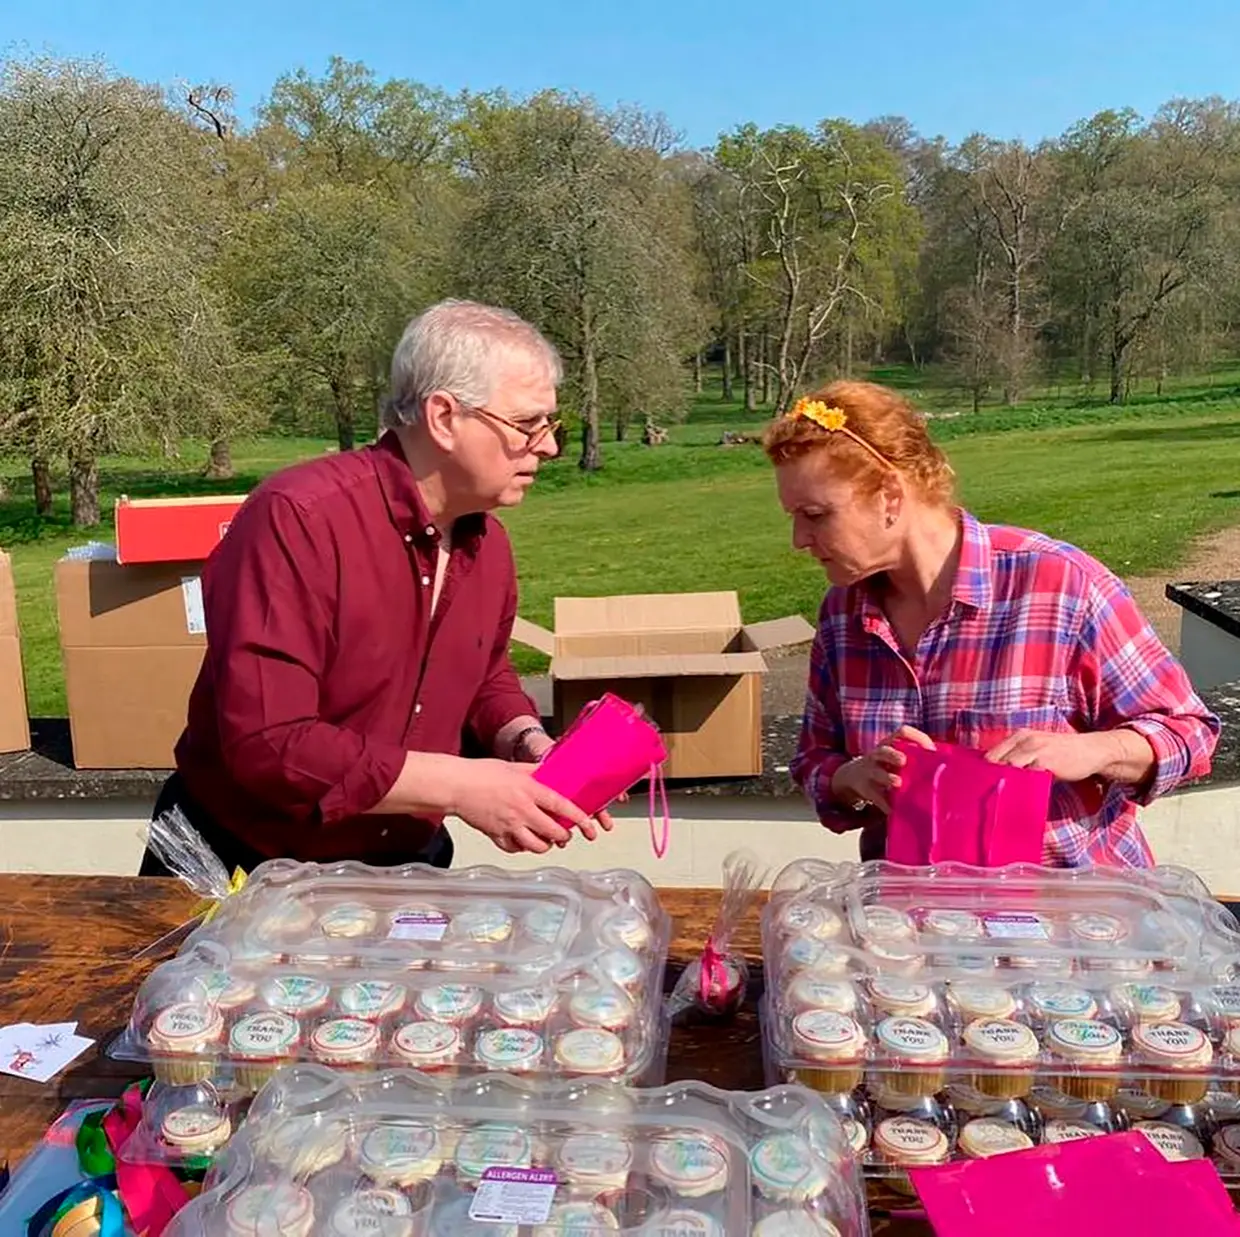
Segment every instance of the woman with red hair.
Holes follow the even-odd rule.
[[[982,523],[955,503],[953,470],[917,412],[897,393],[873,384],[840,380],[801,401],[766,433],[765,448],[775,467],[780,500],[793,522],[793,545],[820,561],[831,585],[821,607],[802,731],[792,771],[826,826],[838,832],[862,827],[862,858],[882,857],[889,792],[899,785],[904,756],[892,745],[897,737],[931,747],[936,739],[980,748],[995,762],[1048,770],[1055,778],[1043,860],[1054,867],[1093,864],[1146,867],[1154,861],[1137,819],[1137,807],[1208,771],[1220,725],[1195,694],[1181,666],[1158,639],[1121,580],[1081,550],[1036,532]]]

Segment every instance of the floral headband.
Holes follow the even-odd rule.
[[[808,420],[832,434],[841,433],[848,437],[869,452],[884,468],[891,469],[895,466],[872,445],[847,425],[847,415],[843,409],[836,406],[829,406],[823,401],[802,397],[786,415],[789,420]]]

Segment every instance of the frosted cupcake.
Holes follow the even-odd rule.
[[[313,1116],[284,1118],[272,1127],[264,1129],[258,1143],[265,1158],[292,1178],[304,1179],[333,1167],[344,1158],[349,1142],[349,1125],[342,1119],[320,1120]]]
[[[166,1008],[157,1015],[148,1034],[148,1044],[154,1076],[160,1081],[180,1085],[186,1085],[210,1079],[215,1071],[215,1062],[223,1039],[224,1023],[222,1015],[213,1004],[180,1003]]]
[[[850,970],[853,958],[845,949],[807,936],[790,938],[784,949],[784,966],[789,973],[801,970],[811,970],[821,974],[844,975]]]
[[[1172,990],[1160,985],[1125,983],[1111,989],[1110,999],[1114,1009],[1131,1022],[1144,1023],[1177,1021],[1181,1015],[1181,1000]]]
[[[413,1218],[414,1204],[407,1195],[399,1191],[386,1189],[361,1189],[338,1201],[332,1213],[329,1237],[374,1237],[379,1233],[384,1237],[412,1237],[414,1230]]]
[[[1025,998],[1027,1008],[1031,1017],[1040,1022],[1050,1024],[1061,1019],[1094,1019],[1098,1011],[1096,1002],[1088,991],[1074,984],[1057,982],[1036,982],[1028,986]]]
[[[856,1020],[850,1016],[826,1011],[810,1011],[796,1016],[791,1025],[791,1050],[798,1063],[795,1069],[795,1081],[825,1094],[842,1094],[854,1090],[861,1082],[867,1042],[865,1034]]]
[[[1201,1143],[1193,1133],[1177,1125],[1159,1121],[1139,1121],[1132,1126],[1133,1130],[1139,1132],[1170,1161],[1179,1162],[1204,1158],[1204,1149]]]
[[[781,930],[792,935],[801,935],[825,942],[837,940],[843,929],[843,923],[839,915],[829,907],[806,901],[792,901],[785,906],[778,918],[778,925]]]
[[[227,1142],[232,1132],[231,1120],[226,1112],[212,1105],[191,1105],[168,1112],[162,1120],[159,1133],[159,1141],[179,1155],[189,1159],[211,1156]]]
[[[475,1044],[475,1061],[483,1070],[519,1074],[537,1071],[544,1064],[545,1043],[542,1036],[535,1031],[517,1028],[496,1028],[480,1033]]]
[[[969,1159],[981,1159],[1031,1148],[1034,1144],[1031,1138],[1015,1124],[995,1118],[981,1117],[967,1122],[959,1134],[958,1149],[963,1157]]]
[[[933,1017],[938,1011],[938,1001],[934,990],[928,985],[895,978],[878,977],[871,980],[868,985],[868,992],[871,1004],[879,1016],[901,1016],[925,1018]]]
[[[553,1207],[546,1223],[533,1228],[534,1237],[594,1237],[598,1234],[620,1231],[620,1223],[612,1212],[598,1203],[586,1202],[566,1202]]]
[[[492,1007],[497,1020],[505,1026],[522,1029],[539,1030],[544,1027],[556,1007],[558,995],[554,987],[534,987],[495,993],[492,1002]]]
[[[619,989],[592,986],[581,987],[570,999],[568,1006],[569,1017],[574,1025],[581,1028],[602,1029],[618,1032],[631,1025],[634,1015],[632,1000]]]
[[[555,1064],[566,1076],[620,1076],[625,1070],[625,1051],[623,1041],[615,1033],[604,1030],[576,1029],[565,1033],[556,1040],[553,1056]]]
[[[1240,1176],[1240,1125],[1228,1125],[1219,1130],[1213,1139],[1213,1158],[1221,1173],[1230,1177]]]
[[[868,947],[868,952],[874,966],[888,975],[911,976],[921,971],[925,965],[925,957],[913,943],[901,941],[883,941],[871,943]]]
[[[280,1182],[273,1184],[251,1185],[240,1191],[230,1202],[225,1213],[228,1237],[306,1237],[314,1226],[314,1207],[312,1195],[304,1188],[291,1182]]]
[[[216,1007],[222,1013],[230,1013],[244,1006],[254,999],[256,994],[256,987],[253,981],[244,975],[221,969],[209,972],[201,979],[205,1000]]]
[[[949,1047],[946,1037],[933,1023],[921,1018],[893,1017],[882,1020],[875,1032],[876,1055],[883,1067],[875,1072],[881,1075],[882,1085],[896,1094],[916,1096],[930,1096],[942,1090],[945,1082],[944,1067]]]
[[[312,976],[300,975],[279,975],[271,978],[260,986],[260,998],[270,1009],[299,1018],[310,1018],[324,1011],[329,1003],[331,990],[328,984]]]
[[[637,954],[623,945],[608,950],[597,960],[598,972],[607,980],[623,989],[631,996],[637,996],[646,988],[648,975],[646,968]]]
[[[564,927],[567,917],[567,908],[559,903],[544,903],[536,906],[526,913],[521,921],[521,928],[526,935],[543,944],[552,944],[558,939]]]
[[[1116,916],[1103,912],[1081,912],[1070,915],[1067,926],[1069,939],[1077,945],[1102,949],[1118,944],[1129,937],[1129,924]]]
[[[603,914],[598,921],[598,935],[608,945],[623,945],[640,954],[650,949],[653,943],[653,932],[645,916],[634,907],[625,907]]]
[[[472,942],[476,944],[495,945],[505,942],[513,935],[515,924],[512,916],[505,907],[497,903],[478,903],[464,908],[456,914],[452,921],[449,936],[452,940]]]
[[[788,986],[786,1000],[789,1009],[793,1014],[814,1011],[825,1011],[847,1015],[854,1015],[858,1006],[857,990],[851,982],[817,971],[807,971],[797,975]]]
[[[994,1098],[1013,1099],[1027,1095],[1033,1086],[1040,1045],[1034,1033],[1025,1025],[1009,1019],[978,1019],[966,1027],[962,1036],[962,1048],[965,1055],[980,1068],[971,1077],[971,1085],[983,1094]]]
[[[915,927],[911,918],[903,911],[879,904],[874,904],[865,907],[862,912],[861,934],[868,943],[886,943],[911,941],[915,934]]]
[[[727,1143],[714,1135],[684,1132],[657,1136],[649,1143],[649,1172],[652,1180],[681,1198],[701,1198],[724,1189],[729,1179],[729,1159]]]
[[[229,1034],[229,1053],[233,1060],[237,1085],[247,1091],[258,1091],[295,1054],[301,1041],[301,1027],[297,1020],[288,1015],[272,1011],[252,1014],[242,1018],[233,1025]]]
[[[922,918],[921,925],[922,932],[942,941],[962,942],[977,941],[985,935],[981,919],[974,913],[966,910],[948,909],[933,909],[926,912]]]
[[[617,1134],[606,1132],[592,1132],[572,1135],[562,1141],[555,1158],[555,1166],[559,1176],[571,1191],[592,1199],[625,1189],[634,1161],[633,1143]]]
[[[407,1188],[432,1179],[438,1174],[443,1162],[443,1149],[439,1135],[433,1123],[421,1121],[385,1121],[366,1132],[359,1143],[357,1155],[358,1166],[368,1179],[377,1185]]]
[[[338,998],[339,1009],[349,1017],[372,1021],[378,1021],[398,1013],[404,1008],[407,998],[407,989],[401,984],[384,980],[365,980],[348,985],[340,991]]]
[[[935,1124],[907,1116],[897,1116],[884,1119],[876,1128],[873,1140],[873,1151],[877,1160],[898,1170],[910,1167],[939,1164],[946,1161],[950,1153],[950,1144],[946,1135]],[[912,1192],[912,1187],[905,1172],[899,1172],[889,1180],[892,1187],[903,1192]]]
[[[753,1237],[841,1237],[840,1230],[828,1219],[797,1210],[784,1210],[770,1214],[758,1222],[752,1231]]]
[[[476,1020],[482,1008],[484,996],[482,989],[474,985],[448,983],[421,991],[415,1001],[415,1010],[420,1018],[461,1027],[471,1024]]]
[[[365,1068],[374,1064],[380,1045],[380,1032],[373,1023],[359,1019],[339,1018],[322,1023],[313,1032],[310,1041],[311,1052],[320,1063],[335,1068]]]
[[[396,1032],[391,1043],[392,1055],[398,1063],[427,1073],[438,1074],[455,1072],[461,1061],[464,1041],[459,1028],[446,1024],[425,1020],[403,1024]]]
[[[1066,1118],[1052,1118],[1044,1123],[1042,1139],[1044,1143],[1055,1144],[1080,1140],[1104,1135],[1107,1131],[1095,1125],[1083,1121]]]
[[[377,915],[373,908],[357,902],[345,902],[331,906],[321,914],[318,920],[318,926],[323,935],[332,938],[352,939],[368,935],[375,930],[377,923]]]
[[[528,1134],[514,1126],[498,1124],[486,1124],[475,1127],[461,1136],[456,1151],[456,1169],[458,1181],[465,1185],[476,1186],[489,1167],[530,1169],[532,1162],[532,1143]]]
[[[1204,1098],[1208,1087],[1210,1068],[1213,1062],[1213,1048],[1207,1037],[1196,1027],[1176,1021],[1138,1024],[1131,1033],[1131,1044],[1135,1060],[1140,1065],[1159,1072],[1163,1076],[1146,1078],[1142,1083],[1143,1090],[1171,1104],[1197,1104]]]
[[[951,981],[948,986],[948,998],[950,1005],[961,1021],[967,1023],[980,1018],[1009,1019],[1018,1011],[1017,1003],[1009,989],[997,983],[981,980],[965,979]]]
[[[1054,1086],[1070,1097],[1090,1101],[1105,1100],[1115,1095],[1119,1081],[1115,1069],[1121,1060],[1123,1042],[1119,1032],[1106,1023],[1087,1018],[1064,1018],[1053,1021],[1046,1032],[1045,1045],[1054,1063],[1072,1067],[1072,1072],[1056,1073],[1052,1081]]]
[[[1218,1025],[1224,1028],[1240,1027],[1240,984],[1230,984],[1211,987],[1204,994],[1203,1005],[1213,1016]]]
[[[678,1207],[661,1212],[637,1231],[637,1237],[728,1237],[722,1223],[707,1213],[695,1209]]]
[[[315,921],[314,914],[306,904],[296,898],[286,898],[260,919],[256,928],[256,935],[265,940],[273,937],[285,940],[298,938],[309,932]]]
[[[813,1151],[805,1139],[791,1133],[779,1133],[766,1136],[756,1143],[750,1155],[750,1166],[754,1185],[761,1197],[773,1203],[812,1203],[827,1191],[830,1181],[826,1165]]]

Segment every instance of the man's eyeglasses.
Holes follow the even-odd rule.
[[[545,440],[547,435],[556,433],[563,423],[557,419],[548,419],[531,427],[527,424],[521,424],[481,406],[461,403],[461,406],[481,415],[490,420],[513,430],[525,437],[527,449],[532,450]]]

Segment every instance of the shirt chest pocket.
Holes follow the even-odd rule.
[[[1066,701],[1005,711],[962,709],[955,713],[951,727],[953,740],[957,744],[986,752],[1019,730],[1053,733],[1070,733],[1074,731]]]

